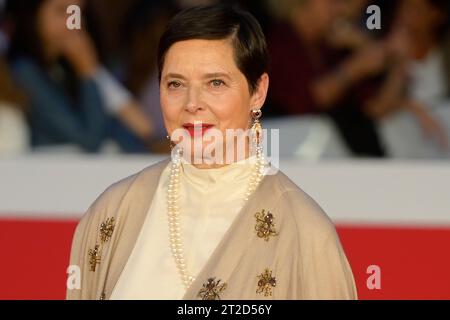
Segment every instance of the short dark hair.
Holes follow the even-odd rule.
[[[173,17],[169,23],[160,39],[158,50],[157,59],[160,80],[165,57],[166,53],[173,44],[180,41],[196,39],[213,40],[231,39],[234,47],[234,58],[237,66],[247,79],[250,93],[253,93],[258,86],[258,81],[263,73],[268,71],[268,57],[266,40],[261,27],[258,22],[250,13],[229,5],[213,5],[211,6],[197,6],[183,10]]]

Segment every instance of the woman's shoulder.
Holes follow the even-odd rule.
[[[335,232],[335,228],[333,223],[322,207],[318,203],[315,199],[294,182],[285,174],[281,171],[278,171],[273,177],[272,187],[275,194],[278,194],[276,202],[276,206],[279,211],[283,212],[283,217],[293,223],[299,231],[313,230],[317,233],[328,235]]]
[[[160,175],[168,163],[170,159],[164,159],[155,163],[132,175],[126,177],[112,184],[105,189],[89,207],[77,225],[73,239],[73,243],[72,248],[79,247],[83,241],[94,241],[101,224],[110,221],[118,221],[123,218],[129,223],[129,215],[133,214],[134,219],[142,213],[136,210],[143,210],[145,202],[151,195],[151,189],[158,184]]]
[[[272,178],[270,184],[274,190],[272,191],[280,196],[285,198],[289,198],[293,200],[299,200],[311,203],[313,205],[319,206],[312,197],[297,184],[287,175],[282,171],[278,169],[274,169],[277,171],[273,171]]]
[[[81,220],[88,220],[99,221],[115,214],[117,214],[119,208],[123,201],[127,201],[132,204],[135,201],[139,201],[142,199],[137,199],[143,190],[149,190],[151,185],[155,186],[158,184],[160,175],[163,170],[169,161],[169,159],[164,159],[153,164],[145,168],[138,172],[124,178],[108,186],[96,199],[89,207]]]
[[[160,174],[167,165],[170,159],[164,159],[146,167],[138,172],[128,176],[120,180],[115,182],[106,188],[103,193],[100,194],[96,201],[104,204],[113,200],[120,200],[127,193],[132,189],[137,189],[146,188],[150,184],[154,183],[156,184],[158,183]]]

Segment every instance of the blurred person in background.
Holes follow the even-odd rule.
[[[449,90],[449,68],[450,64],[449,56],[448,28],[450,15],[448,2],[439,0],[412,0],[398,2],[392,11],[393,20],[387,34],[383,39],[383,45],[388,56],[384,82],[380,84],[377,94],[372,97],[365,106],[367,112],[375,119],[380,121],[381,133],[389,154],[396,157],[442,157],[449,156],[450,119]]]
[[[360,50],[365,47],[378,47],[379,51],[385,52],[386,58],[382,68],[371,78],[367,79],[360,84],[356,93],[362,96],[362,107],[365,113],[379,123],[379,131],[389,156],[413,157],[422,155],[445,154],[448,147],[448,122],[449,116],[444,114],[450,110],[445,102],[448,98],[449,69],[448,52],[448,24],[449,10],[447,1],[433,0],[404,1],[398,2],[351,0],[352,1],[337,1],[340,17],[334,25],[329,39],[336,48],[348,48],[352,50]],[[375,32],[366,28],[362,28],[365,8],[371,4],[380,5],[383,17],[381,30]],[[437,111],[439,115],[432,115]],[[432,152],[427,145],[431,145]]]
[[[338,2],[329,0],[284,0],[280,1],[268,1],[279,20],[271,29],[268,36],[268,42],[271,59],[271,80],[272,86],[270,97],[272,111],[286,115],[298,115],[317,114],[328,115],[333,121],[347,145],[354,155],[380,157],[386,155],[379,138],[375,123],[372,118],[368,116],[361,106],[361,101],[355,93],[355,88],[365,79],[371,77],[382,69],[385,62],[385,52],[377,46],[363,47],[357,50],[343,51],[336,47],[330,38],[335,21]]]
[[[86,30],[70,30],[65,26],[68,15],[66,11],[69,5],[77,5],[83,8],[83,1],[55,0],[35,0],[31,1],[11,1],[6,4],[9,17],[14,26],[12,41],[9,55],[15,77],[26,93],[30,103],[30,121],[32,133],[32,142],[34,146],[69,144],[74,144],[89,152],[100,150],[108,137],[116,142],[124,152],[142,152],[147,150],[143,138],[151,135],[151,128],[146,128],[134,120],[141,117],[134,112],[124,112],[132,100],[126,91],[99,63],[95,48]],[[133,131],[141,134],[136,135]]]
[[[433,155],[441,157],[448,153],[449,129],[448,101],[448,76],[449,72],[448,25],[449,10],[447,1],[433,0],[404,1],[400,2],[356,0],[336,0],[334,4],[335,18],[327,37],[328,44],[343,56],[353,56],[355,60],[371,58],[366,64],[372,63],[378,66],[361,79],[352,87],[352,93],[358,100],[362,111],[377,124],[382,144],[389,156],[414,157],[418,155],[429,156]],[[369,30],[366,26],[365,8],[374,3],[380,7],[383,16],[381,30]]]

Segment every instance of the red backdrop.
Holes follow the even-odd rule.
[[[380,226],[341,226],[337,229],[354,274],[360,299],[450,299],[450,259],[448,243],[450,245],[450,228],[415,228]],[[68,265],[71,241],[76,221],[40,220],[16,220],[1,219],[0,226],[0,299],[65,299],[66,269]],[[365,284],[369,276],[366,272],[369,265],[378,265],[381,269],[381,289],[369,290]]]

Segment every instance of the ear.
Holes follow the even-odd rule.
[[[250,106],[252,109],[256,108],[260,109],[263,105],[265,101],[267,95],[269,84],[269,77],[267,73],[263,73],[258,81],[258,85],[251,97],[250,102],[251,102]]]

